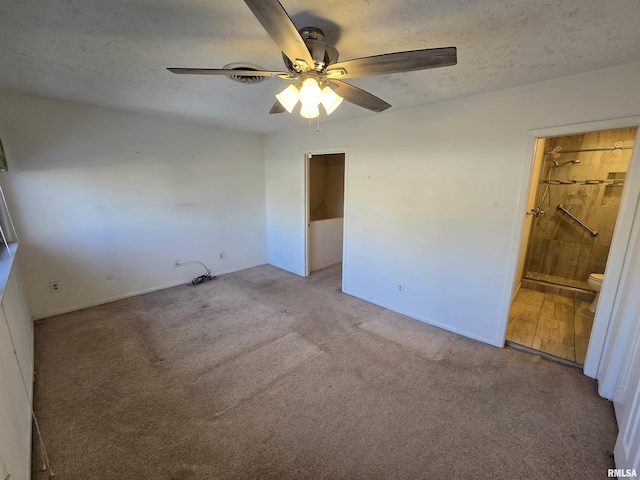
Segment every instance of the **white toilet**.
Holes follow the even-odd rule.
[[[597,306],[604,276],[604,274],[593,273],[589,275],[588,282],[589,287],[597,293],[593,301],[589,307],[590,312],[595,313]]]

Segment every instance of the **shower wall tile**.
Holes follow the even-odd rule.
[[[555,268],[557,265],[557,260],[559,253],[556,249],[550,248],[547,253],[547,254],[542,261],[543,272],[550,272],[550,274],[555,275]]]
[[[566,263],[572,266],[577,266],[580,262],[580,248],[581,244],[577,242],[561,242],[560,248],[562,252],[561,262]]]
[[[613,186],[609,186],[605,187],[605,192],[602,198],[602,205],[605,205],[619,207],[622,194],[623,186],[617,185]]]
[[[608,220],[606,212],[601,211],[594,213],[587,218],[592,229],[597,231],[597,236],[592,238],[593,244],[596,245],[610,245],[612,237],[613,229],[615,225],[615,218]]]
[[[623,150],[623,154],[615,156],[612,152],[606,152],[602,157],[601,164],[612,167],[625,167],[629,164],[630,154],[626,153],[631,151],[630,150]]]
[[[565,203],[567,205],[587,205],[590,199],[587,189],[591,186],[579,185],[566,185],[566,197],[567,199]]]
[[[578,267],[573,267],[559,263],[558,263],[555,268],[555,275],[560,277],[567,278],[574,278],[576,274],[576,268]]]
[[[580,252],[579,254],[580,258],[584,260],[583,264],[588,262],[594,258],[594,253],[595,245],[591,244],[579,244]]]

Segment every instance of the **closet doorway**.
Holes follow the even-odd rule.
[[[319,270],[342,263],[343,259],[345,195],[345,153],[315,153],[306,156],[306,203],[307,247],[306,272],[307,276]]]

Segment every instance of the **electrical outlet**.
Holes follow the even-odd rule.
[[[59,293],[61,290],[59,281],[53,281],[49,282],[49,289],[51,294],[55,293]]]
[[[400,293],[404,293],[404,284],[398,284],[397,288],[397,292]]]
[[[178,260],[176,260],[174,264],[174,268],[178,268],[180,265],[180,261]]]
[[[225,252],[220,252],[219,255],[219,260],[224,260],[225,258]]]

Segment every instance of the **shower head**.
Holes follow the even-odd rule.
[[[580,162],[580,160],[569,160],[571,161],[567,161],[560,163],[557,161],[552,161],[556,168],[557,166],[557,168],[570,164],[579,164]]]

